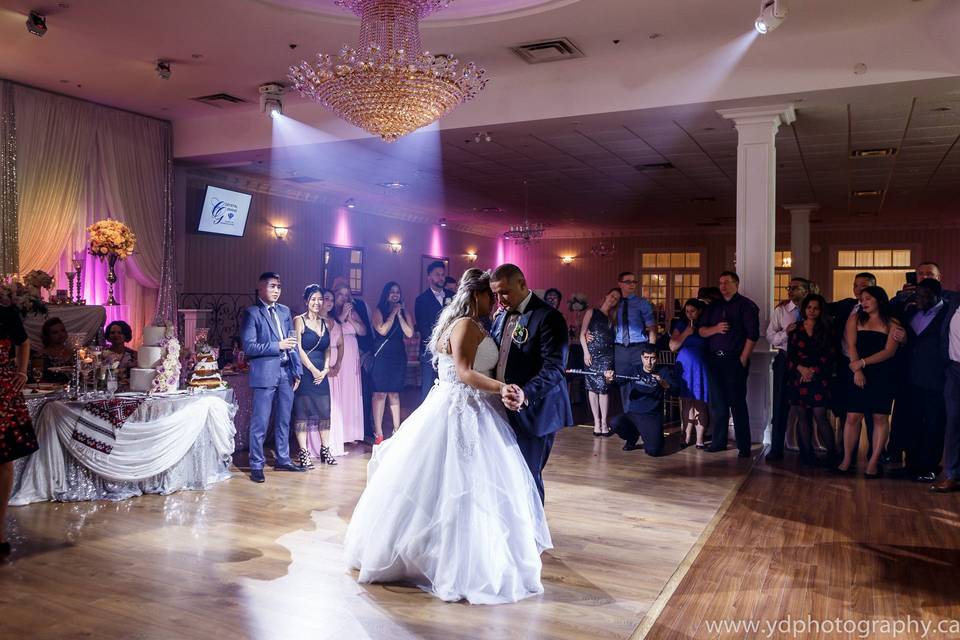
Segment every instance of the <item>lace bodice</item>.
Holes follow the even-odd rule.
[[[474,359],[473,370],[492,376],[499,360],[499,351],[495,342],[490,336],[485,336],[479,345]],[[453,359],[449,353],[439,353],[438,358],[438,379],[443,382],[460,383]]]

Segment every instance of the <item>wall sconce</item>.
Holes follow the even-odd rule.
[[[397,255],[401,252],[402,248],[402,244],[399,242],[390,241],[392,242],[388,242],[388,246],[390,251],[395,255]]]
[[[289,231],[288,227],[282,226],[273,226],[273,230],[275,235],[278,240],[284,240],[287,236]]]
[[[478,254],[473,251],[468,251],[464,256],[466,261],[472,264],[476,262],[478,258]]]
[[[575,258],[574,256],[562,256],[560,259],[562,264],[565,265],[569,265],[573,263]]]

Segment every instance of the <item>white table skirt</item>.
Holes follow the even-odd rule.
[[[107,315],[105,307],[96,305],[48,305],[48,312],[46,316],[30,314],[24,318],[24,326],[32,345],[38,349],[42,347],[41,333],[42,325],[50,318],[58,317],[62,320],[67,329],[68,333],[80,333],[84,335],[84,344],[93,341],[104,328]]]
[[[50,500],[71,501],[126,498],[145,493],[169,494],[184,489],[201,489],[230,477],[229,466],[234,447],[235,430],[232,419],[236,407],[213,395],[196,396],[149,400],[118,430],[111,454],[103,454],[72,439],[73,430],[82,409],[79,403],[53,401],[46,403],[35,417],[34,424],[40,449],[17,466],[11,505],[15,506]]]

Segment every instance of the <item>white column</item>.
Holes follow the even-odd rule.
[[[812,203],[805,204],[798,204],[784,205],[784,209],[790,212],[791,234],[791,251],[792,257],[791,276],[810,279],[811,275],[810,258],[810,215],[818,209],[819,205]]]
[[[764,336],[773,306],[775,231],[776,154],[775,137],[781,124],[790,124],[796,119],[792,103],[717,110],[720,115],[734,122],[738,133],[737,176],[736,268],[740,278],[740,292],[758,305],[760,318],[760,339],[754,351],[748,381],[748,402],[752,440],[761,441],[770,422],[772,399],[771,349]]]

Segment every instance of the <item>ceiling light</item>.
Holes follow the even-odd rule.
[[[171,67],[170,62],[163,60],[157,60],[156,63],[155,70],[157,75],[160,79],[167,80],[171,77]]]
[[[948,106],[940,106],[942,107],[937,107],[931,110],[934,112],[948,112],[952,110],[952,108]]]
[[[883,193],[883,189],[876,189],[874,190],[857,190],[852,192],[853,197],[880,197]]]
[[[402,244],[396,241],[388,242],[388,247],[391,252],[395,255],[399,255],[402,250]]]
[[[304,61],[290,69],[290,76],[299,94],[315,101],[350,123],[389,142],[437,121],[456,107],[477,96],[486,84],[485,72],[473,63],[462,65],[454,57],[433,55],[423,49],[419,25],[421,20],[450,4],[450,0],[336,0],[336,4],[361,17],[359,44],[355,47],[344,46],[336,57],[318,53],[315,62]]]
[[[26,25],[28,32],[38,37],[42,37],[46,34],[47,30],[46,20],[44,16],[35,11],[30,11],[26,21]]]
[[[760,13],[755,22],[755,30],[762,35],[768,34],[779,26],[783,21],[787,14],[786,0],[762,0]]]
[[[349,209],[355,209],[356,207],[356,203],[354,198],[349,198],[344,202],[344,206]]]
[[[406,188],[406,184],[396,181],[390,181],[392,182],[380,183],[380,186],[390,189],[396,190],[400,190]]]
[[[478,254],[474,251],[468,251],[464,256],[465,260],[471,263],[475,263],[478,258]]]
[[[273,229],[275,235],[278,240],[283,240],[287,237],[289,229],[284,226],[274,226]]]
[[[267,113],[272,119],[283,114],[283,97],[284,87],[278,83],[266,83],[258,87],[260,109],[262,113]]]
[[[897,154],[897,148],[891,148],[866,149],[854,150],[850,153],[852,158],[860,158],[883,157],[891,156]]]
[[[560,259],[562,264],[567,265],[574,263],[575,256],[571,256],[567,255],[569,256],[562,256]]]
[[[447,222],[446,218],[440,218],[438,221],[438,225],[442,228],[446,228],[447,226]]]

